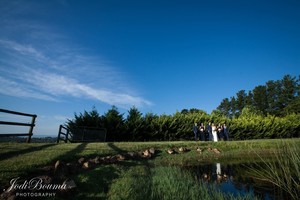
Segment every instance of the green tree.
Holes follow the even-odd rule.
[[[248,91],[248,93],[245,99],[245,102],[246,106],[253,106],[253,95],[252,91]]]
[[[267,108],[267,112],[273,115],[279,115],[281,111],[280,112],[279,103],[279,96],[281,92],[281,82],[279,81],[269,81],[266,83],[267,97],[267,104],[268,102]]]
[[[226,122],[226,118],[221,111],[217,110],[213,110],[211,113],[210,120],[211,122],[216,123],[220,123],[222,124]]]
[[[230,114],[231,106],[230,102],[228,98],[224,98],[226,99],[223,99],[221,103],[217,108],[217,110],[219,110],[224,116],[229,117],[230,117]]]
[[[192,109],[189,109],[188,113],[193,113],[200,114],[204,114],[202,113],[206,114],[206,112],[200,109],[194,108],[190,108]]]
[[[246,105],[246,98],[247,94],[246,94],[245,90],[241,90],[237,92],[236,96],[237,96],[236,100],[236,104],[237,114],[239,115],[242,111],[242,110]]]
[[[103,117],[104,117],[104,123],[105,127],[107,130],[107,141],[122,141],[124,138],[125,131],[124,128],[124,123],[123,114],[120,114],[116,106],[112,106],[112,108],[105,113]]]
[[[70,120],[71,119],[68,119],[66,125],[67,127],[71,132],[73,136],[72,140],[96,140],[94,139],[104,138],[104,136],[99,134],[103,134],[102,132],[98,132],[96,131],[92,132],[88,132],[88,133],[83,130],[88,129],[103,128],[104,126],[103,118],[99,114],[95,107],[93,107],[91,111],[85,111],[82,113],[76,114],[78,113],[74,113],[74,119]]]
[[[127,139],[133,141],[142,140],[142,135],[144,127],[143,125],[144,125],[143,121],[142,114],[136,107],[132,107],[128,112],[128,114],[125,123],[126,129],[126,133]]]
[[[253,118],[257,116],[259,116],[263,117],[263,113],[259,110],[257,109],[253,106],[245,106],[242,111],[241,116],[240,114],[241,119],[242,117],[246,118],[245,117],[249,119]]]
[[[267,113],[268,104],[267,99],[267,95],[266,86],[260,85],[258,86],[256,86],[253,91],[253,101],[254,105],[257,109],[261,111],[265,114]]]
[[[231,117],[235,116],[237,111],[236,104],[236,98],[235,97],[231,97],[230,100],[230,106],[231,108],[230,113],[231,111],[230,115]]]
[[[144,117],[143,118],[144,124],[143,135],[143,139],[146,140],[159,140],[155,137],[158,135],[158,126],[157,122],[159,117],[156,115],[152,113],[146,113]]]
[[[181,112],[183,114],[188,114],[189,112],[189,110],[187,109],[182,109]]]
[[[78,113],[74,113],[74,119],[68,119],[66,124],[69,129],[73,129],[77,127],[85,127],[102,128],[103,126],[103,120],[101,116],[99,114],[95,107],[94,106],[90,112],[85,111],[82,113],[76,114]]]
[[[293,100],[286,106],[284,110],[285,112],[285,114],[295,113],[298,114],[300,113],[300,96],[298,96]]]
[[[296,77],[292,77],[289,75],[285,75],[281,81],[281,89],[279,97],[279,104],[280,108],[278,109],[282,110],[292,101],[294,100],[298,92],[298,87],[299,87],[297,82]]]

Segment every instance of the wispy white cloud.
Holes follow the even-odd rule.
[[[118,93],[111,91],[103,89],[95,88],[85,84],[83,84],[74,79],[61,75],[51,73],[47,73],[35,72],[31,71],[31,72],[24,76],[30,84],[35,85],[36,88],[40,88],[42,91],[46,91],[50,94],[54,96],[69,96],[81,98],[87,98],[94,99],[113,105],[117,105],[122,107],[126,107],[134,105],[140,107],[147,105],[151,105],[151,102],[147,101],[140,97],[133,96],[125,93]]]
[[[18,97],[33,98],[42,100],[53,101],[57,101],[57,99],[53,98],[53,97],[46,94],[40,93],[42,92],[32,90],[28,88],[22,84],[19,83],[5,78],[0,76],[0,85],[1,85],[0,89],[0,93],[5,95]]]
[[[67,101],[68,97],[75,98],[84,98],[93,99],[110,105],[114,105],[126,108],[133,106],[141,107],[151,105],[152,103],[136,94],[133,87],[128,84],[128,80],[123,72],[114,67],[112,63],[101,57],[93,55],[90,50],[78,46],[55,28],[37,21],[17,17],[28,11],[29,7],[25,8],[18,3],[11,3],[11,5],[8,0],[6,5],[0,8],[0,24],[1,28],[0,33],[0,94],[26,98],[31,98],[49,101]],[[66,4],[62,0],[61,3]]]
[[[111,72],[108,66],[104,66],[101,62],[97,67],[94,58],[90,59],[82,55],[73,55],[78,59],[69,64],[68,62],[71,58],[66,57],[53,61],[40,50],[30,45],[24,45],[14,41],[0,40],[0,48],[5,49],[11,53],[6,53],[7,58],[6,63],[7,67],[11,70],[5,70],[5,66],[1,64],[0,69],[2,72],[6,72],[6,76],[0,76],[0,81],[1,85],[0,93],[7,95],[21,97],[28,97],[38,99],[53,101],[57,101],[64,97],[69,97],[86,98],[98,100],[108,104],[115,105],[122,107],[138,106],[139,107],[151,105],[151,102],[140,97],[116,90],[114,88],[96,87],[94,85],[100,82],[91,83],[95,75],[91,75],[91,80],[88,79],[88,74],[95,71],[102,72],[98,76],[102,82],[112,81],[104,86],[111,86],[118,88],[117,82],[112,79],[115,79],[106,76],[117,76],[117,73],[112,68]],[[22,59],[18,61],[14,60],[10,61],[12,54]],[[66,67],[63,69],[56,69],[56,67],[61,65]],[[80,66],[83,66],[83,69],[76,69]],[[84,77],[85,79],[81,81],[80,77]],[[80,74],[85,72],[85,76]],[[96,70],[95,67],[101,68]]]

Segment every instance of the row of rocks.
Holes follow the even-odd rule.
[[[122,154],[118,154],[110,156],[97,156],[90,158],[86,157],[82,157],[77,160],[77,162],[72,162],[66,163],[60,160],[57,160],[53,167],[51,166],[45,167],[46,172],[49,169],[54,171],[54,176],[59,177],[66,177],[70,175],[75,174],[82,170],[92,169],[101,164],[112,164],[121,161],[128,160],[147,159],[151,158],[155,155],[156,151],[154,148],[150,148],[142,151],[136,152],[127,152]]]
[[[220,154],[221,152],[219,149],[215,148],[208,147],[207,149],[204,148],[202,149],[198,147],[196,150],[197,152],[201,153],[206,150],[210,152],[217,153],[215,154]]]
[[[178,150],[178,152],[175,148],[169,149],[167,151],[168,154],[176,154],[177,152],[184,153],[190,151],[191,151],[191,150],[185,147],[179,147]],[[209,147],[205,149],[206,148],[202,148],[198,147],[197,146],[196,151],[200,153],[200,154],[206,150],[210,152],[217,153],[215,154],[219,154],[222,152],[216,148],[213,148]]]

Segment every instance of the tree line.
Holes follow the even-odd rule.
[[[210,117],[206,112],[196,109],[192,109],[187,111],[177,112],[172,115],[158,115],[151,113],[147,113],[144,115],[135,107],[130,108],[126,117],[118,111],[117,106],[112,106],[112,108],[102,115],[99,114],[95,107],[90,111],[85,111],[79,114],[75,113],[72,120],[69,119],[66,124],[69,129],[73,131],[77,127],[82,127],[105,128],[107,131],[106,141],[154,141],[177,140],[189,140],[193,138],[192,127],[195,121],[205,121]]]
[[[251,107],[265,115],[269,114],[277,116],[284,116],[290,113],[300,113],[300,75],[297,80],[297,78],[290,75],[286,75],[280,80],[271,80],[267,82],[263,85],[257,85],[254,89],[247,92],[243,90],[238,91],[235,96],[228,98],[223,99],[217,109],[219,111],[225,116],[230,118],[239,116],[242,112],[243,108],[247,107]]]
[[[94,106],[91,111],[85,111],[79,114],[75,113],[73,119],[69,119],[66,124],[69,129],[76,129],[76,127],[82,127],[105,128],[107,131],[106,141],[163,141],[186,140],[193,140],[194,136],[192,129],[194,122],[207,124],[208,122],[221,123],[226,123],[229,128],[230,138],[236,140],[271,138],[281,138],[300,137],[300,116],[299,85],[300,79],[286,75],[282,80],[276,81],[269,81],[264,85],[258,86],[247,93],[243,90],[238,92],[236,97],[226,98],[223,100],[216,110],[209,114],[202,110],[194,108],[190,109],[184,109],[171,115],[162,114],[158,115],[151,113],[142,114],[136,107],[130,108],[126,116],[118,111],[118,107],[114,106],[101,116]]]

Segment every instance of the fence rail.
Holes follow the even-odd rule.
[[[57,143],[59,143],[59,141],[64,141],[65,143],[70,142],[105,142],[106,140],[106,132],[107,132],[105,128],[91,127],[75,127],[71,130],[65,126],[64,125],[60,125],[57,139]]]
[[[14,122],[8,121],[0,121],[0,125],[17,126],[26,126],[30,127],[28,133],[0,133],[0,137],[5,137],[22,136],[28,136],[26,141],[28,142],[26,143],[30,143],[32,135],[33,135],[33,129],[35,125],[35,121],[37,117],[37,115],[33,114],[24,113],[8,110],[4,109],[0,109],[0,112],[4,113],[8,113],[9,114],[22,116],[31,117],[31,123]]]
[[[57,143],[62,140],[63,141],[66,143],[68,142],[72,142],[71,137],[72,139],[72,133],[70,133],[70,130],[66,127],[62,125],[61,126],[60,124],[59,129],[57,140]],[[64,137],[61,136],[63,135]]]

